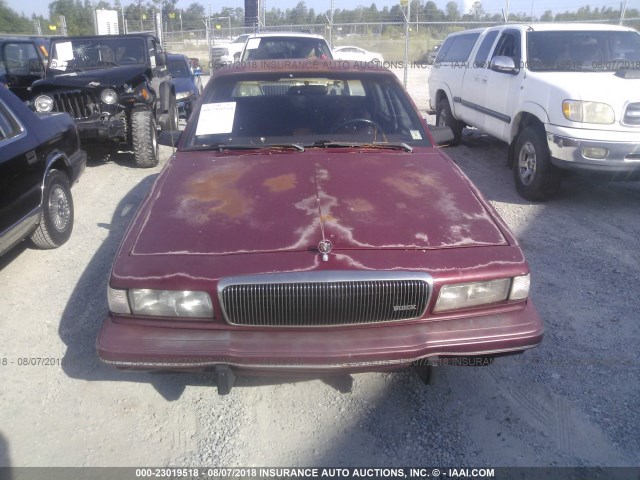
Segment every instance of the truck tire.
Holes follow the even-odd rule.
[[[47,174],[43,191],[41,220],[37,228],[32,234],[30,238],[35,246],[42,249],[51,249],[59,247],[69,239],[73,229],[74,217],[74,208],[67,175],[58,170],[52,169]]]
[[[445,97],[438,102],[436,110],[436,125],[449,127],[453,131],[454,139],[448,144],[451,146],[455,146],[460,144],[462,136],[462,132],[464,127],[464,123],[454,118],[449,105],[448,101]]]
[[[516,140],[514,153],[513,172],[517,192],[525,199],[533,201],[545,201],[551,198],[558,192],[561,182],[561,171],[552,164],[550,153],[543,131],[540,126],[530,126],[521,131]]]
[[[136,166],[140,168],[149,168],[157,166],[159,162],[159,156],[155,118],[153,112],[144,108],[138,108],[133,110],[131,117],[132,131],[132,140]]]

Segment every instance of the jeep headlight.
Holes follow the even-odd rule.
[[[37,112],[51,112],[53,108],[54,103],[52,98],[46,95],[41,95],[36,98],[34,105]]]
[[[438,299],[434,308],[434,312],[439,312],[457,309],[467,308],[509,300],[523,300],[528,297],[530,284],[530,275],[525,275],[512,278],[507,278],[488,281],[459,284],[444,285],[440,290]]]
[[[130,314],[150,316],[189,318],[213,318],[213,310],[210,297],[206,292],[139,289],[119,290],[108,287],[108,301],[110,311],[117,314]]]
[[[102,102],[109,105],[114,104],[118,101],[118,96],[116,92],[112,89],[106,89],[101,92],[101,98]]]
[[[192,95],[192,92],[186,91],[182,92],[178,92],[176,95],[176,99],[178,100],[181,100],[187,98]]]
[[[605,103],[597,102],[574,100],[565,100],[562,105],[563,113],[568,120],[584,123],[607,124],[613,124],[615,120],[614,112],[611,106]]]

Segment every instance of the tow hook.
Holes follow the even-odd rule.
[[[216,375],[216,383],[219,396],[220,395],[225,395],[229,394],[231,389],[235,383],[236,377],[232,369],[227,365],[216,365],[215,369]]]

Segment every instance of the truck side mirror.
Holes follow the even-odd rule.
[[[166,64],[166,54],[163,52],[161,52],[156,54],[156,62],[157,66],[165,66]]]
[[[505,56],[496,56],[491,60],[490,65],[490,69],[494,71],[504,73],[515,74],[519,71],[516,68],[513,58]]]

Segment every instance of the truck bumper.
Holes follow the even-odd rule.
[[[614,141],[594,138],[586,139],[574,136],[569,130],[577,129],[563,129],[559,132],[554,132],[553,129],[547,128],[547,140],[551,155],[553,164],[561,168],[589,173],[606,174],[621,180],[640,180],[640,142],[637,135],[635,139]],[[578,130],[583,134],[589,131]]]

